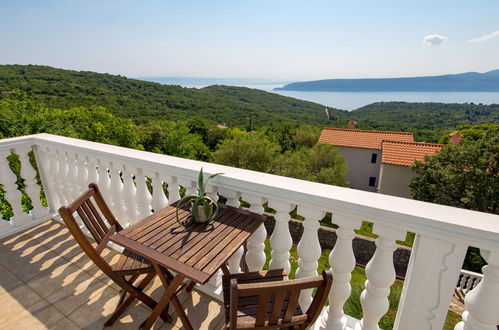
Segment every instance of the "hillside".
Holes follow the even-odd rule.
[[[166,120],[182,120],[196,116],[232,126],[248,124],[247,115],[252,112],[255,125],[269,125],[284,122],[314,124],[325,124],[329,122],[326,117],[322,105],[249,88],[222,86],[212,86],[202,89],[186,88],[132,79],[121,76],[91,72],[64,70],[46,66],[24,65],[0,65],[0,91],[20,89],[26,92],[33,100],[42,102],[50,107],[65,108],[76,106],[104,106],[120,117],[129,118],[139,123],[153,119]],[[345,121],[349,113],[339,110],[332,110],[335,117]]]
[[[484,73],[471,72],[459,74],[453,74],[437,76],[410,77],[402,78],[377,78],[355,79],[332,79],[291,83],[275,90],[300,91],[324,91],[347,92],[373,92],[377,91],[416,92],[421,92],[425,91],[434,92],[438,91],[455,92],[459,91],[464,92],[499,92],[499,70],[495,70]]]
[[[358,109],[351,112],[351,116],[357,121],[362,124],[376,127],[393,127],[397,125],[411,127],[417,129],[433,129],[452,128],[456,126],[469,124],[474,125],[485,123],[499,123],[499,104],[488,105],[468,104],[424,103],[393,102],[377,102]]]

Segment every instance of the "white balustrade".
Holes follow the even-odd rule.
[[[468,292],[474,288],[479,284],[483,277],[483,275],[479,273],[474,272],[462,269],[460,273],[458,283],[457,282],[456,288],[464,293]]]
[[[292,246],[292,239],[289,228],[290,214],[289,214],[295,207],[295,205],[277,200],[269,200],[269,207],[275,210],[276,214],[274,215],[275,223],[274,229],[270,238],[271,254],[271,259],[269,265],[269,269],[284,269],[288,275],[291,269],[291,265],[289,260],[290,256],[290,250]]]
[[[329,257],[334,279],[328,306],[324,308],[316,326],[328,329],[377,329],[380,318],[386,313],[390,286],[394,280],[393,254],[396,239],[403,239],[406,231],[417,232],[393,329],[442,329],[467,247],[474,246],[481,248],[484,256],[488,263],[483,279],[474,289],[468,292],[465,300],[466,308],[462,321],[455,329],[493,329],[498,322],[499,290],[498,283],[499,217],[494,215],[299,180],[152,153],[45,134],[0,140],[0,182],[7,193],[5,197],[15,210],[12,221],[0,220],[0,238],[36,224],[34,210],[29,214],[24,213],[21,204],[21,193],[6,158],[15,150],[20,154],[21,176],[25,180],[27,193],[32,200],[37,194],[33,171],[28,165],[27,150],[33,149],[43,186],[47,196],[51,211],[72,201],[75,196],[85,190],[88,182],[97,182],[107,202],[118,219],[125,226],[137,219],[149,215],[152,211],[179,200],[179,186],[185,187],[188,193],[196,193],[198,171],[202,166],[206,173],[226,173],[215,179],[207,193],[216,198],[218,194],[227,198],[227,205],[239,207],[239,197],[250,204],[250,211],[261,214],[265,203],[275,210],[276,225],[270,238],[271,256],[269,267],[290,269],[289,251],[292,243],[289,228],[289,212],[294,205],[300,205],[297,213],[304,216],[304,231],[298,246],[299,264],[296,277],[317,275],[317,262],[321,252],[318,237],[319,221],[326,212],[333,212],[333,222],[339,225],[336,244]],[[352,249],[353,230],[359,227],[361,219],[374,222],[374,233],[379,234],[376,251],[367,268],[366,290],[362,293],[363,318],[361,322],[346,317],[342,310],[351,290],[349,283],[355,262]],[[245,260],[250,271],[261,270],[266,260],[263,243],[268,235],[263,225],[248,239]],[[220,273],[199,289],[217,298],[221,298]],[[242,247],[228,261],[230,272],[239,272],[243,253]],[[299,299],[301,307],[306,309],[312,298],[308,292]],[[152,197],[147,185],[149,177],[153,188]],[[163,184],[167,184],[167,199],[163,188]]]
[[[162,176],[163,181],[167,183],[168,199],[168,203],[169,205],[179,200],[180,200],[180,188],[177,182],[177,181],[176,177],[166,176]]]
[[[48,179],[50,191],[52,192],[53,204],[54,210],[58,210],[61,206],[66,204],[66,202],[61,183],[61,177],[60,173],[61,167],[55,148],[48,147],[46,148],[50,162],[50,170],[49,168],[50,179]]]
[[[143,169],[138,168],[135,179],[137,186],[136,201],[140,219],[144,218],[148,216],[152,213],[151,204],[152,197],[147,186],[147,178],[144,173]]]
[[[163,181],[161,180],[160,173],[156,172],[152,175],[151,174],[152,180],[152,186],[153,190],[152,194],[151,205],[152,208],[155,212],[168,205],[168,199],[163,188]]]
[[[73,200],[71,183],[69,177],[69,165],[68,161],[65,151],[57,150],[57,157],[60,165],[59,172],[59,183],[64,197],[63,205],[69,205]]]
[[[230,273],[238,273],[242,272],[241,265],[241,260],[243,256],[244,252],[244,246],[241,246],[233,255],[228,262],[228,266]],[[240,193],[232,190],[226,189],[220,188],[222,189],[218,189],[220,194],[226,198],[227,198],[226,204],[233,207],[238,208],[240,207],[239,197],[240,199]]]
[[[246,264],[249,271],[257,271],[261,270],[264,265],[266,261],[265,248],[265,244],[264,242],[267,236],[266,230],[264,225],[262,223],[257,229],[249,238],[247,241],[247,250],[245,258]],[[243,193],[242,196],[243,200],[251,204],[250,205],[249,211],[258,214],[263,214],[264,210],[263,204],[266,202],[266,199],[262,197],[256,195]]]
[[[110,185],[110,192],[112,203],[111,208],[116,218],[124,228],[129,224],[126,220],[126,208],[125,203],[123,197],[123,183],[121,177],[121,172],[124,166],[117,164],[111,162],[109,166],[110,176],[111,180]]]
[[[343,311],[343,306],[350,296],[351,292],[351,287],[350,282],[351,278],[351,274],[355,267],[356,263],[352,242],[355,236],[354,230],[360,228],[362,222],[354,216],[348,213],[334,212],[332,221],[340,227],[336,231],[337,239],[334,247],[329,256],[329,261],[334,280],[329,295],[329,302],[328,313],[324,314],[324,318],[322,323],[322,327],[327,329],[342,330],[347,328],[347,319]]]
[[[305,219],[303,222],[303,235],[297,247],[298,257],[298,268],[295,277],[300,278],[308,277],[317,275],[318,260],[320,257],[322,252],[318,237],[318,230],[320,226],[319,221],[325,216],[325,212],[314,208],[304,207],[300,205],[298,208],[298,214],[302,215]],[[299,300],[299,303],[302,310],[307,310],[312,301],[312,289],[302,290]]]
[[[108,167],[108,163],[110,163],[106,160],[100,159],[98,161],[98,181],[97,183],[103,197],[105,201],[109,206],[110,208],[112,207],[111,188],[111,182],[110,175]]]
[[[134,176],[133,171],[135,170],[127,165],[125,169],[122,173],[123,181],[123,198],[125,202],[126,214],[126,219],[129,224],[133,224],[141,219],[136,198],[137,190],[135,186],[134,180]]]
[[[365,283],[366,288],[361,295],[361,302],[363,310],[363,318],[357,325],[359,329],[368,330],[372,330],[379,329],[378,323],[381,318],[389,309],[389,303],[388,296],[390,292],[390,286],[394,283],[396,276],[393,261],[393,253],[396,248],[395,241],[404,239],[406,233],[402,230],[374,224],[373,231],[379,236],[376,240],[376,252],[366,266],[366,273],[367,279]]]
[[[42,147],[34,146],[34,151],[35,159],[38,165],[38,169],[40,173],[39,177],[41,181],[44,191],[48,206],[46,210],[47,214],[43,216],[47,216],[49,212],[57,210],[60,205],[58,202],[58,198],[55,191],[54,182],[53,178],[51,174],[51,159],[49,149],[48,147]]]
[[[79,171],[80,169],[77,162],[77,155],[72,152],[67,152],[68,174],[69,183],[71,192],[71,198],[70,202],[72,202],[80,196],[84,189],[80,181],[80,175]]]
[[[464,300],[466,309],[462,315],[462,322],[458,323],[455,328],[457,330],[495,330],[499,322],[499,249],[491,251],[481,250],[481,255],[488,264],[482,268],[483,276],[482,281],[472,290],[467,293]]]
[[[0,184],[2,184],[5,192],[5,198],[10,204],[12,209],[13,215],[10,220],[14,226],[20,227],[28,223],[32,219],[29,215],[25,213],[22,207],[22,193],[18,189],[16,182],[17,181],[17,177],[10,168],[7,156],[8,158],[11,154],[10,150],[2,149],[4,150],[0,150]]]
[[[20,171],[20,175],[24,180],[26,194],[28,195],[32,203],[32,207],[31,214],[34,219],[44,217],[48,215],[48,208],[43,206],[40,199],[40,195],[41,189],[37,182],[36,177],[36,171],[32,166],[29,159],[29,152],[31,152],[31,148],[25,146],[23,147],[16,148],[16,152],[19,156],[19,159],[21,167]]]
[[[90,183],[98,183],[99,181],[98,164],[96,159],[92,157],[88,156],[87,157],[87,161],[86,161],[88,177],[87,175],[87,183],[85,184],[85,188],[87,188]]]
[[[78,176],[76,180],[78,187],[78,196],[80,195],[88,189],[88,184],[92,181],[89,181],[89,170],[88,172],[85,156],[81,154],[76,154],[76,164]]]

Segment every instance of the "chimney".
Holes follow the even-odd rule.
[[[358,124],[354,121],[352,120],[347,123],[348,127],[348,129],[355,129],[357,125]]]
[[[454,133],[449,134],[451,144],[459,144],[460,142],[460,141],[465,137],[458,132],[456,131],[452,132]]]

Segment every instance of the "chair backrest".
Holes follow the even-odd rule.
[[[245,329],[271,327],[275,326],[280,328],[295,327],[300,329],[304,329],[311,325],[318,317],[325,302],[333,281],[331,270],[324,270],[321,276],[291,280],[243,284],[237,284],[237,278],[231,279],[230,286],[230,310],[229,323],[230,329],[234,329],[245,328]],[[244,306],[244,299],[250,301],[251,296],[257,296],[258,300],[254,322],[238,322],[238,307]],[[302,291],[317,288],[316,292],[311,304],[306,312],[295,316],[298,305],[299,296]]]
[[[108,276],[112,276],[112,268],[108,263],[101,255],[102,252],[107,245],[110,237],[116,232],[123,228],[116,219],[107,205],[96,183],[91,183],[88,190],[81,195],[73,202],[68,206],[64,206],[59,209],[59,212],[66,225],[73,236],[83,250],[98,267]],[[77,213],[83,223],[97,243],[95,248],[80,227],[74,213]]]

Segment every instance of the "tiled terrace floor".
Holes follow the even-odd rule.
[[[52,220],[0,241],[0,329],[100,329],[115,307],[118,300],[118,287],[103,274],[82,251],[65,227],[56,221]],[[223,323],[223,308],[220,303],[205,295],[194,290],[191,294],[181,293],[180,300],[195,329],[208,329],[221,328]],[[149,309],[139,302],[129,308],[115,324],[113,328],[137,329],[150,313]],[[155,325],[155,329],[178,329],[182,325],[177,316],[173,313],[173,324],[165,323],[159,318]],[[163,291],[157,276],[154,282],[145,291],[157,300]],[[106,249],[104,257],[112,262],[117,260],[116,252]]]

